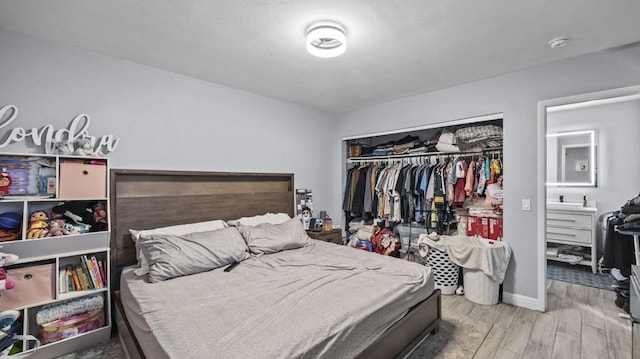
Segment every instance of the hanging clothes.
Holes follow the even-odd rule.
[[[348,218],[360,218],[366,221],[380,219],[392,223],[409,223],[414,222],[423,223],[440,232],[454,219],[452,209],[463,207],[467,198],[485,195],[487,185],[493,177],[494,182],[503,171],[500,157],[456,155],[452,156],[435,156],[397,160],[386,161],[374,160],[380,162],[355,165],[347,170],[342,208]]]

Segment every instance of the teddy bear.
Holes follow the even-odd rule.
[[[0,291],[11,289],[15,287],[15,282],[11,281],[12,280],[7,279],[7,274],[3,267],[6,265],[10,265],[16,262],[19,258],[17,255],[5,253],[0,253]]]
[[[30,225],[28,229],[27,235],[27,239],[31,239],[42,238],[46,233],[46,231],[49,225],[47,221],[50,220],[49,219],[45,211],[33,211],[30,217]]]
[[[81,138],[76,141],[76,149],[74,154],[80,156],[90,156],[92,157],[100,155],[94,151],[92,147],[91,140],[87,138]]]
[[[62,219],[54,219],[49,222],[49,226],[48,231],[45,237],[60,236],[70,234],[71,232],[65,228],[65,221]]]

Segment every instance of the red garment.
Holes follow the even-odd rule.
[[[465,189],[465,185],[466,181],[465,178],[458,178],[455,185],[454,190],[453,207],[463,207],[466,196]]]

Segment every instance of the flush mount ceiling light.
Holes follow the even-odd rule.
[[[329,58],[338,56],[342,54],[346,51],[346,37],[344,28],[337,23],[325,21],[326,22],[317,23],[310,26],[307,32],[306,47],[308,52],[315,56],[325,58]]]
[[[566,46],[569,42],[571,40],[567,37],[558,37],[553,39],[548,43],[551,48],[558,48]]]

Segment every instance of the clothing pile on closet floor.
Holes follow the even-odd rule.
[[[398,257],[401,246],[400,239],[392,230],[376,225],[367,225],[363,222],[357,223],[351,222],[349,230],[351,234],[347,245],[355,248],[390,256]]]

